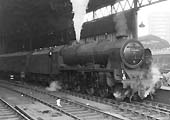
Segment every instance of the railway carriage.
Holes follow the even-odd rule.
[[[19,52],[17,53],[12,53],[0,55],[0,66],[1,76],[8,77],[12,74],[13,76],[15,73],[15,77],[19,78],[18,79],[21,77],[17,77],[21,74],[19,73],[26,70],[26,67],[28,63],[28,58],[29,52]]]

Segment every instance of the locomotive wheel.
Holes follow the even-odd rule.
[[[99,96],[102,97],[107,97],[108,95],[108,89],[106,88],[104,89],[99,89],[98,92]]]
[[[75,87],[74,91],[78,92],[82,91],[81,90],[80,86],[76,86],[78,87]]]
[[[94,95],[94,88],[88,88],[90,89],[86,89],[86,91],[88,95]]]

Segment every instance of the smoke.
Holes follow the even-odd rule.
[[[83,22],[84,16],[86,14],[86,10],[89,0],[70,0],[72,3],[74,15],[73,22],[74,20],[74,27],[76,34],[76,39],[79,43],[80,39],[80,35]]]
[[[113,16],[115,17],[113,18],[115,23],[116,33],[117,36],[128,35],[127,32],[128,30],[126,18],[124,13],[122,12],[115,15],[117,16]]]
[[[166,86],[170,86],[170,72],[166,73],[163,73],[163,79],[162,77],[163,83],[163,85]]]
[[[51,82],[49,87],[46,87],[46,90],[51,91],[55,91],[61,89],[61,87],[58,81],[55,81]]]
[[[142,84],[144,88],[145,92],[144,93],[144,97],[146,97],[150,94],[154,94],[155,90],[161,87],[161,83],[160,85],[161,81],[161,78],[162,76],[160,72],[158,67],[154,65],[151,66],[151,70],[147,75],[147,79],[146,80],[142,80]]]

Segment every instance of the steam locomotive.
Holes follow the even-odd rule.
[[[24,80],[28,82],[35,82],[40,84],[44,84],[49,83],[56,80],[60,83],[63,89],[70,90],[78,92],[85,93],[92,95],[97,95],[103,97],[105,97],[111,94],[117,99],[123,99],[137,92],[141,97],[142,89],[141,82],[147,75],[151,65],[152,61],[152,55],[149,49],[144,49],[143,45],[139,41],[132,39],[127,39],[126,37],[117,38],[115,41],[108,40],[104,40],[96,42],[86,43],[78,43],[70,45],[65,45],[49,48],[27,52],[21,52],[5,54],[0,54],[0,77],[8,77],[13,74],[14,79],[20,79]]]

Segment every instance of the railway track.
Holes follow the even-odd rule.
[[[104,113],[103,111],[93,108],[87,105],[83,104],[79,102],[70,101],[70,100],[65,98],[61,98],[57,96],[51,95],[46,92],[41,91],[36,89],[31,88],[27,88],[19,85],[3,84],[0,85],[0,86],[11,90],[17,92],[22,95],[31,98],[44,104],[49,106],[50,107],[59,111],[77,120],[130,120],[125,118],[120,118],[116,116],[114,116],[108,113]],[[61,106],[57,105],[56,99],[57,100],[61,99]]]
[[[0,99],[0,120],[31,120],[29,119],[17,110],[10,105],[4,100],[1,98]]]
[[[133,102],[129,103],[125,102],[119,102],[119,103],[111,99],[97,97],[95,96],[92,97],[92,96],[82,94],[68,91],[63,91],[74,96],[80,97],[86,99],[98,102],[110,105],[114,108],[114,112],[117,113],[121,114],[121,115],[130,119],[134,119],[133,116],[138,116],[137,120],[139,119],[146,120],[170,120],[170,105],[165,104],[151,101],[147,101],[145,100],[142,102]]]
[[[77,97],[93,101],[98,102],[112,106],[112,111],[108,112],[104,112],[106,113],[102,116],[100,114],[98,117],[98,112],[102,112],[101,113],[103,112],[92,108],[91,107],[92,106],[86,106],[86,108],[84,108],[89,110],[87,111],[84,111],[84,109],[81,105],[81,103],[78,104],[80,105],[75,105],[79,102],[76,103],[69,102],[69,101],[59,97],[54,94],[56,93],[51,93],[37,89],[31,88],[27,88],[25,89],[30,89],[30,93],[33,89],[36,91],[40,93],[44,96],[55,98],[55,100],[57,99],[61,99],[63,104],[62,106],[63,107],[59,109],[62,110],[69,113],[69,114],[79,116],[89,115],[95,116],[94,118],[94,120],[96,116],[96,120],[97,119],[102,117],[102,119],[106,118],[107,119],[113,119],[112,117],[108,118],[109,116],[109,114],[114,113],[119,114],[122,116],[121,119],[132,120],[170,120],[170,106],[166,104],[158,103],[150,101],[136,102],[129,103],[125,102],[122,102],[118,103],[115,101],[111,99],[97,97],[95,96],[91,96],[78,93],[76,93],[68,91],[63,91],[66,93],[70,95],[77,96]],[[56,102],[54,101],[52,102],[50,101],[48,102],[57,107],[59,106],[56,106]],[[25,88],[23,88],[19,85],[22,90],[23,92]],[[89,111],[93,111],[90,109],[93,109],[94,112],[89,112]]]

